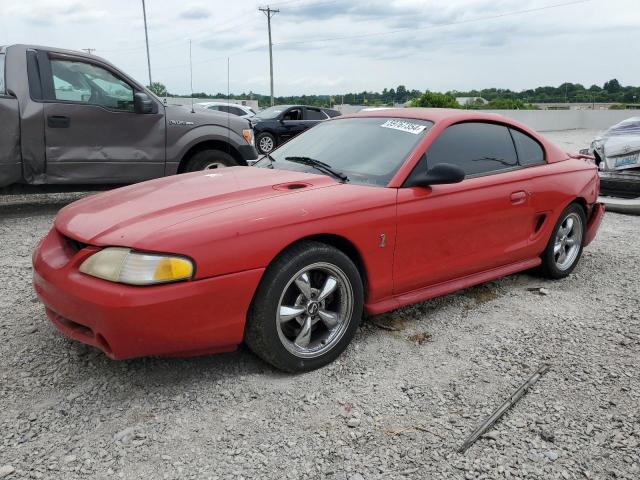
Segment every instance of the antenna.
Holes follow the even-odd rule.
[[[189,50],[190,72],[190,81],[191,103],[191,113],[195,113],[194,109],[193,88],[193,74],[192,53],[192,42],[190,38],[189,43]]]
[[[230,57],[227,57],[227,130],[228,140],[227,145],[228,149],[228,153],[230,153],[230,106],[229,108],[230,103]]]

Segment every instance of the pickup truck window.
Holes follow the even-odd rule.
[[[5,56],[4,54],[0,54],[0,94],[4,94],[5,92]]]
[[[112,74],[107,70],[92,64],[78,61],[73,61],[52,59],[51,63],[55,96],[56,100],[68,101],[102,106],[111,109],[133,112],[134,108],[133,101],[134,93],[132,87]]]

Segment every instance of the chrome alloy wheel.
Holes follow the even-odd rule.
[[[573,265],[580,251],[583,234],[583,230],[582,219],[575,213],[570,213],[564,220],[557,231],[554,244],[554,257],[556,265],[559,270],[567,270]]]
[[[262,153],[269,153],[273,150],[274,146],[274,142],[272,138],[268,136],[265,136],[260,139],[259,144],[260,149]]]
[[[341,339],[348,327],[353,315],[354,295],[352,287],[345,273],[338,267],[329,263],[320,262],[306,266],[295,274],[286,285],[279,301],[276,319],[278,336],[284,347],[295,356],[303,358],[312,358],[320,356],[332,349]]]

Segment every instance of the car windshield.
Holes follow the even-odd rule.
[[[327,121],[316,126],[286,143],[258,162],[255,166],[318,173],[325,173],[307,163],[295,162],[295,157],[305,157],[325,163],[334,170],[347,176],[350,183],[369,185],[386,186],[413,149],[434,124],[430,121],[396,118],[368,117],[370,118],[352,118]],[[288,162],[287,157],[293,160]]]
[[[256,116],[261,119],[273,119],[279,116],[284,110],[284,108],[276,106],[272,107],[270,107],[258,113]]]

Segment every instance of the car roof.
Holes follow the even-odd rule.
[[[83,57],[89,59],[97,60],[110,65],[113,66],[109,61],[97,55],[90,54],[86,52],[74,50],[51,47],[41,45],[23,44],[11,44],[5,46],[4,49],[7,50],[14,47],[20,47],[26,49],[41,50],[64,55],[71,55],[79,57]]]
[[[355,113],[342,116],[341,118],[360,117],[389,117],[424,120],[435,122],[439,122],[445,120],[456,122],[468,120],[480,120],[497,121],[509,123],[514,123],[513,120],[498,114],[487,112],[473,110],[457,109],[433,108],[393,108],[376,110],[362,111]]]

